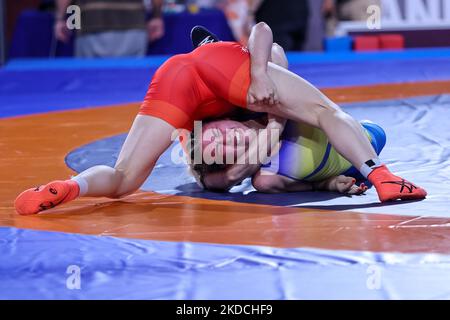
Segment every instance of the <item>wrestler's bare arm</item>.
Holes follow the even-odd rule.
[[[242,165],[234,164],[236,165],[231,165],[225,170],[207,174],[202,181],[206,184],[204,187],[217,190],[229,190],[233,186],[239,183],[259,170],[261,164],[252,164]],[[288,68],[288,60],[282,47],[273,42],[270,57],[270,61],[277,65],[284,68]],[[279,123],[273,125],[282,131],[286,120],[277,117]],[[198,182],[200,178],[194,174],[194,176]],[[271,118],[275,121],[274,117]]]
[[[251,57],[251,84],[248,91],[248,103],[251,105],[273,105],[278,104],[279,100],[275,84],[269,76],[267,72],[268,64],[270,60],[273,46],[273,35],[271,30],[266,23],[258,23],[253,27],[248,43],[248,47]]]
[[[292,192],[313,191],[314,187],[312,183],[308,182],[297,181],[293,179],[283,176],[260,170],[252,178],[252,184],[255,189],[260,192],[267,193],[277,193]]]
[[[256,190],[260,192],[267,193],[303,192],[304,191],[326,191],[337,192],[350,195],[358,195],[362,194],[368,189],[363,183],[359,186],[355,185],[355,180],[354,178],[341,175],[332,177],[324,180],[316,182],[298,181],[285,176],[265,172],[261,170],[254,175],[252,179],[252,183]]]

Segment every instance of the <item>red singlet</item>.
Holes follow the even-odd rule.
[[[235,42],[219,42],[204,45],[188,54],[182,54],[174,56],[165,62],[156,72],[150,84],[148,91],[140,109],[139,114],[154,116],[167,122],[176,128],[192,129],[193,121],[221,117],[231,112],[237,106],[245,108],[247,104],[247,93],[250,83],[250,56],[248,50]]]

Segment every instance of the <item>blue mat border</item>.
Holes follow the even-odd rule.
[[[143,58],[117,58],[89,59],[65,58],[43,59],[14,59],[10,61],[4,66],[3,70],[17,71],[38,70],[77,70],[84,69],[141,68],[158,67],[171,56],[169,55],[155,55]],[[377,61],[434,58],[446,58],[450,57],[450,47],[440,48],[412,49],[385,51],[328,53],[326,52],[306,52],[302,53],[296,52],[287,52],[289,63],[328,63],[351,62]]]
[[[357,251],[330,250],[311,248],[277,248],[264,246],[232,245],[131,239],[33,230],[10,227],[0,227],[0,251],[2,255],[0,262],[0,299],[450,299],[449,255],[426,253],[415,254]],[[73,280],[73,271],[68,273],[68,266],[79,268],[80,290],[67,288],[68,279]]]

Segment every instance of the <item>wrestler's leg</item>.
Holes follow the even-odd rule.
[[[381,165],[375,151],[366,137],[360,124],[354,119],[343,111],[334,103],[316,88],[308,82],[297,75],[269,62],[268,73],[275,85],[279,95],[280,103],[274,106],[261,106],[249,105],[249,109],[256,111],[272,113],[296,121],[303,122],[322,129],[326,134],[330,142],[337,151],[357,168],[375,185],[381,202],[398,199],[423,199],[427,194],[425,190],[389,172],[385,165]]]
[[[337,151],[358,168],[362,168],[367,161],[375,159],[376,155],[372,147],[365,137],[363,131],[358,122],[344,112],[316,88],[299,76],[268,61],[272,56],[274,50],[272,33],[269,26],[264,23],[259,23],[253,27],[249,42],[249,49],[251,57],[251,72],[263,73],[268,73],[270,79],[263,79],[260,84],[256,77],[247,94],[248,107],[253,110],[273,113],[295,121],[300,121],[322,129],[325,133]],[[272,104],[279,99],[277,105]]]
[[[366,161],[377,157],[360,124],[354,119],[343,111],[334,103],[316,88],[311,84],[299,76],[269,62],[268,73],[276,85],[281,104],[274,106],[263,107],[257,106],[249,106],[249,108],[258,111],[263,111],[276,114],[295,121],[303,122],[322,129],[326,134],[330,142],[339,153],[352,163],[355,167],[360,168]]]
[[[273,113],[295,121],[300,121],[322,129],[326,134],[336,150],[359,169],[369,160],[376,158],[375,152],[365,137],[360,125],[352,118],[346,114],[335,104],[307,81],[287,70],[268,61],[272,55],[273,47],[273,36],[269,26],[262,22],[253,27],[249,40],[249,50],[251,58],[251,75],[252,81],[247,94],[248,107],[252,110]],[[268,80],[266,72],[270,78]],[[258,80],[261,75],[261,81]]]
[[[319,99],[325,100],[321,103],[325,105],[328,103],[332,103],[332,104],[336,111],[336,112],[323,113],[322,123],[319,128],[326,127],[331,128],[330,133],[326,133],[328,137],[333,134],[331,131],[335,131],[339,130],[339,128],[335,130],[335,124],[338,123],[339,125],[339,121],[336,121],[335,117],[339,117],[344,120],[344,129],[348,127],[349,123],[352,131],[356,131],[359,138],[359,131],[364,135],[364,136],[365,142],[367,142],[366,134],[364,134],[364,130],[360,130],[361,125],[352,118],[346,114],[335,104],[334,104],[328,99],[320,91],[316,89],[310,84],[306,82],[305,84],[309,86],[315,91],[317,91]],[[271,62],[283,68],[288,69],[288,61],[285,53],[282,47],[275,43],[272,45],[271,56]],[[365,148],[368,151],[370,156],[373,157],[374,155],[368,147],[366,143],[365,144]],[[338,141],[333,141],[333,139],[329,139],[331,144],[335,145]],[[372,158],[367,158],[362,161],[365,161]],[[329,125],[330,121],[334,125]],[[344,144],[343,148],[346,146]]]
[[[79,174],[71,180],[61,181],[54,181],[35,189],[29,189],[18,196],[15,202],[16,211],[21,214],[34,214],[72,200],[80,196],[119,198],[133,192],[139,188],[148,176],[160,155],[166,150],[171,143],[171,138],[174,128],[166,122],[157,118],[145,115],[138,115],[135,120],[121,151],[115,167],[99,166],[94,166]]]
[[[149,175],[159,157],[168,147],[171,143],[170,137],[175,128],[170,125],[166,122],[157,118],[145,115],[138,115],[135,119],[131,129],[122,148],[114,168],[103,166],[97,166],[90,168],[76,176],[75,181],[77,178],[87,180],[88,188],[84,196],[95,197],[106,196],[104,197],[118,198],[136,191],[143,183]]]

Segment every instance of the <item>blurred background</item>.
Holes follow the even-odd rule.
[[[348,51],[399,50],[406,48],[450,46],[450,1],[446,0],[125,0],[1,0],[1,23],[0,36],[2,59],[60,57],[115,57],[181,53],[190,51],[191,47],[188,35],[191,28],[198,24],[206,26],[224,40],[235,40],[245,44],[251,27],[258,21],[265,21],[273,28],[275,41],[282,45],[287,51],[328,51],[337,52]],[[73,4],[77,5],[80,10],[74,9]],[[68,24],[72,26],[69,31]]]

